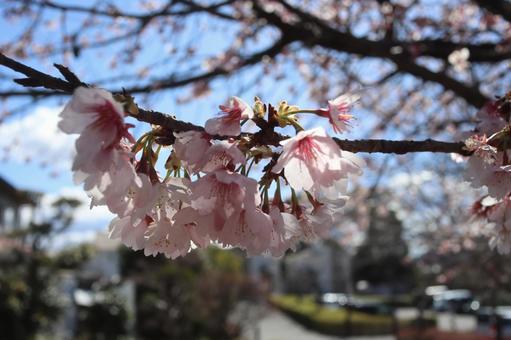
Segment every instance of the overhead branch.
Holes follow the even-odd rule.
[[[475,2],[476,3],[490,12],[494,14],[502,16],[507,21],[511,22],[511,4],[509,1],[503,0],[474,0]]]
[[[154,18],[164,16],[186,16],[194,13],[205,12],[218,16],[224,19],[233,20],[234,18],[217,10],[233,2],[233,0],[226,0],[207,6],[198,4],[191,1],[179,1],[186,4],[187,8],[176,10],[171,10],[172,6],[178,2],[176,1],[169,1],[160,9],[141,14],[123,11],[114,6],[111,6],[107,9],[102,9],[94,7],[90,7],[70,4],[63,4],[48,0],[9,0],[16,2],[22,2],[25,4],[30,4],[42,7],[61,11],[81,13],[112,18],[120,18],[133,19],[145,21],[151,20]]]
[[[280,0],[283,5],[300,19],[300,24],[293,24],[285,22],[277,14],[264,11],[257,1],[254,1],[254,11],[260,17],[265,19],[271,24],[282,31],[283,36],[289,34],[297,37],[306,46],[318,46],[340,52],[354,54],[366,57],[375,57],[393,61],[400,72],[411,74],[423,80],[438,83],[448,90],[452,91],[475,107],[481,107],[490,100],[476,88],[463,83],[442,72],[435,72],[415,62],[415,58],[405,47],[398,53],[394,52],[394,47],[400,46],[402,42],[385,39],[378,41],[357,37],[348,32],[341,31],[332,27],[322,20],[291,5],[285,1]],[[459,45],[436,41],[426,41],[425,46],[429,47],[432,54],[439,56],[441,52],[433,52],[435,43],[443,48],[442,56],[447,58],[447,47],[451,47],[453,52]],[[472,45],[471,47],[481,61],[483,57],[483,46]],[[511,57],[511,51],[506,51],[506,57]],[[491,52],[485,52],[488,58]]]
[[[224,66],[220,66],[210,71],[200,74],[194,76],[178,78],[174,76],[158,79],[152,79],[151,82],[145,85],[136,86],[113,90],[112,92],[121,92],[124,90],[132,94],[141,93],[147,93],[156,90],[176,88],[190,84],[199,81],[208,81],[213,79],[231,74],[233,70]],[[236,71],[248,66],[256,64],[266,57],[273,58],[283,51],[285,47],[293,41],[291,37],[283,37],[277,41],[271,46],[261,51],[246,57],[242,57],[240,62],[235,67]],[[19,96],[44,97],[64,94],[58,88],[46,87],[57,91],[37,90],[30,90],[24,91],[10,90],[0,91],[0,98]],[[24,73],[20,68],[21,64],[0,53],[0,64],[19,72]]]
[[[379,139],[355,140],[343,140],[334,138],[338,145],[344,150],[353,152],[384,153],[402,154],[416,152],[458,153],[464,155],[469,155],[462,142],[445,142],[428,139],[420,141],[412,141],[408,140],[400,141],[383,140]],[[18,81],[21,85],[29,87],[36,86],[58,91],[62,94],[70,94],[79,86],[90,86],[81,81],[70,71],[66,68],[60,65],[56,65],[57,69],[61,72],[65,79],[60,79],[36,70],[30,67],[5,56],[0,53],[0,64],[25,76],[26,81],[22,82]],[[188,122],[181,121],[176,119],[170,115],[154,111],[139,109],[139,113],[132,116],[137,120],[160,126],[169,131],[169,133],[193,130],[202,131],[203,128]],[[264,130],[259,133],[251,134],[246,134],[248,137],[260,138],[260,142],[272,145],[276,145],[281,141],[290,137],[271,131]]]

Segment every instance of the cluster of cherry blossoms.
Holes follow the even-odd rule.
[[[297,114],[310,113],[327,118],[337,133],[350,129],[350,108],[358,99],[358,95],[346,94],[329,102],[327,108],[312,110],[301,110],[282,101],[276,110],[257,99],[252,107],[236,96],[220,108],[219,114],[206,122],[205,127],[183,131],[166,131],[170,146],[163,146],[157,142],[163,131],[155,128],[135,141],[124,118],[135,104],[124,96],[115,96],[102,89],[81,87],[76,89],[71,100],[61,113],[60,130],[70,134],[78,134],[73,169],[76,182],[82,183],[91,200],[91,205],[105,205],[116,216],[110,224],[110,235],[135,250],[143,249],[146,255],[162,254],[172,258],[184,255],[195,247],[205,248],[211,243],[227,247],[239,247],[251,255],[267,253],[278,257],[301,241],[329,236],[330,229],[340,217],[341,209],[347,198],[347,184],[350,177],[360,175],[365,164],[363,160],[351,153],[340,149],[337,143],[321,128],[305,130],[300,126]],[[269,146],[260,141],[266,130],[286,126],[294,127],[296,135]],[[160,176],[156,163],[164,148],[168,150],[165,176]],[[251,119],[262,129],[258,134],[242,133],[242,125]],[[260,173],[259,181],[251,177],[256,172]],[[262,172],[256,169],[261,164]]]
[[[465,141],[466,148],[474,154],[469,159],[465,176],[474,188],[486,187],[489,194],[474,204],[474,212],[478,217],[482,217],[489,222],[494,231],[490,241],[492,247],[503,253],[509,253],[511,249],[511,129],[510,121],[511,110],[511,92],[505,96],[488,104],[476,114],[479,121],[475,133]]]

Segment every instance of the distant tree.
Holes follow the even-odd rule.
[[[364,280],[375,286],[386,286],[389,292],[396,290],[409,289],[413,284],[414,268],[407,259],[408,253],[408,246],[403,237],[403,224],[397,217],[394,211],[385,207],[379,198],[371,201],[368,215],[369,221],[368,227],[364,241],[358,249],[353,259],[353,268],[355,281]]]
[[[53,203],[53,212],[50,217],[39,223],[33,222],[24,228],[18,229],[6,236],[10,245],[8,249],[2,249],[0,257],[0,333],[2,338],[9,339],[31,339],[39,331],[47,329],[59,315],[59,308],[58,297],[54,295],[59,267],[48,252],[48,247],[52,238],[67,229],[73,220],[73,211],[81,203],[75,199],[61,198]]]
[[[102,297],[101,301],[95,301],[91,306],[78,306],[77,321],[77,328],[76,333],[77,339],[89,340],[90,339],[121,339],[127,335],[127,320],[128,316],[124,301],[114,293],[114,287],[103,287],[100,291]]]
[[[234,252],[211,248],[203,252],[193,252],[186,257],[171,261],[161,256],[154,258],[145,257],[141,252],[133,252],[123,248],[123,276],[134,280],[136,284],[136,334],[141,339],[232,339],[238,337],[240,329],[238,325],[231,324],[229,320],[238,303],[244,299],[254,297],[255,291],[243,272],[243,259]]]

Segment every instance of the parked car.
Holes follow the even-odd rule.
[[[470,314],[474,314],[479,308],[479,302],[475,300],[472,294],[469,290],[458,289],[456,290],[447,290],[433,296],[433,310],[440,312],[449,312]]]

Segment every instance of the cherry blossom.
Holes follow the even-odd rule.
[[[130,216],[119,218],[121,217],[115,217],[111,222],[109,228],[109,238],[120,238],[122,243],[134,250],[140,250],[145,248],[146,244],[146,240],[145,235],[148,229],[148,225],[152,222],[150,218],[147,218],[142,220],[136,224],[133,224]]]
[[[198,173],[201,169],[201,165],[204,153],[208,150],[211,145],[210,136],[204,132],[194,131],[192,130],[178,133],[174,133],[176,140],[173,146],[177,156],[187,170],[191,173]]]
[[[64,132],[70,134],[80,134],[76,142],[77,156],[74,161],[73,166],[74,171],[80,170],[87,173],[91,173],[109,168],[112,162],[112,158],[116,157],[115,153],[123,137],[132,142],[134,142],[133,138],[128,131],[129,125],[124,123],[124,111],[122,105],[116,101],[110,93],[101,89],[79,87],[75,91],[71,100],[64,108],[60,116],[62,119],[59,123],[59,128]]]
[[[470,64],[469,62],[470,52],[467,48],[461,48],[463,49],[456,50],[449,54],[448,59],[449,62],[454,68],[457,72],[461,72],[464,71],[469,68]]]
[[[222,229],[216,233],[218,243],[225,245],[237,246],[246,250],[248,255],[255,255],[263,253],[267,249],[270,242],[271,233],[273,224],[270,216],[264,213],[260,209],[253,207],[247,207],[243,209],[238,213],[232,214],[226,221]]]
[[[211,172],[220,169],[232,168],[230,169],[234,171],[234,166],[245,162],[245,156],[237,146],[237,143],[232,141],[218,141],[209,148],[202,157],[201,167],[201,171],[206,172]]]
[[[294,238],[310,242],[317,240],[319,238],[329,238],[331,230],[338,219],[342,211],[335,205],[320,204],[316,207],[312,207],[308,208],[304,206],[300,206],[298,210],[298,216],[294,218],[288,216],[287,223],[292,226]]]
[[[328,108],[318,110],[318,113],[322,116],[328,118],[335,132],[344,132],[350,130],[351,126],[350,122],[353,117],[350,113],[352,107],[360,98],[359,94],[350,93],[346,93],[332,100],[328,101]]]
[[[206,247],[211,243],[244,249],[249,255],[267,253],[279,257],[301,240],[310,240],[320,237],[326,237],[337,216],[333,205],[342,206],[347,198],[347,178],[359,174],[365,162],[351,153],[341,150],[322,128],[299,132],[295,137],[282,141],[283,151],[273,168],[274,175],[282,172],[293,189],[306,191],[314,206],[300,207],[296,201],[291,208],[282,201],[279,187],[270,208],[268,204],[267,191],[271,182],[260,189],[256,180],[236,171],[250,157],[261,159],[274,157],[272,149],[259,144],[245,155],[239,146],[243,141],[234,139],[216,140],[215,135],[240,135],[241,120],[249,119],[254,115],[250,106],[236,97],[231,98],[229,106],[221,106],[221,116],[206,122],[206,132],[192,131],[174,133],[175,140],[173,148],[176,161],[168,168],[178,175],[180,166],[185,169],[186,178],[167,176],[161,180],[154,166],[157,155],[152,147],[153,139],[147,133],[135,144],[125,125],[122,106],[107,91],[83,88],[77,91],[62,113],[61,128],[66,132],[79,134],[76,145],[77,154],[73,166],[76,182],[84,182],[84,188],[92,199],[92,205],[106,205],[116,216],[110,226],[110,235],[133,249],[143,249],[146,256],[162,254],[170,258],[183,256],[195,247]],[[77,128],[71,122],[79,120],[85,127]],[[138,161],[133,153],[141,149],[142,155]],[[345,110],[340,102],[331,110]],[[296,118],[291,121],[295,127],[299,126]],[[260,112],[267,106],[259,105]],[[265,203],[260,202],[264,193]]]
[[[291,187],[297,190],[306,190],[318,195],[322,192],[326,192],[325,189],[334,185],[340,180],[345,179],[350,175],[359,175],[365,162],[351,153],[341,150],[334,140],[327,136],[326,131],[322,128],[316,128],[306,131],[300,131],[296,136],[281,142],[283,146],[283,151],[272,170],[274,173],[278,173],[284,169],[285,176]]]
[[[191,193],[190,199],[192,207],[197,210],[200,215],[209,215],[215,230],[222,230],[228,219],[234,216],[239,215],[244,207],[254,208],[259,204],[257,188],[257,182],[254,180],[228,170],[217,170],[207,174],[190,185]]]
[[[483,159],[473,155],[468,161],[468,165],[465,173],[465,177],[475,189],[486,185],[489,195],[495,198],[499,199],[503,197],[511,191],[511,165],[502,166],[495,164],[489,164]],[[502,159],[500,155],[500,159],[497,159],[497,163]]]
[[[283,212],[276,206],[271,206],[269,214],[272,221],[272,226],[268,248],[269,253],[274,256],[282,256],[289,249],[294,249],[295,244],[298,242],[300,234],[299,227],[295,216],[289,213]]]
[[[155,256],[160,253],[165,255],[168,258],[174,259],[180,256],[184,256],[190,251],[192,243],[191,244],[192,238],[188,226],[180,225],[173,223],[170,219],[165,219],[154,225],[148,230],[148,236],[144,250],[144,254],[147,256]]]
[[[486,105],[477,115],[480,120],[477,129],[482,135],[477,134],[470,137],[465,141],[466,149],[473,152],[473,154],[468,161],[465,177],[470,182],[473,187],[478,188],[484,186],[488,188],[489,195],[497,199],[501,199],[511,191],[511,151],[506,148],[509,143],[509,129],[508,124],[500,113],[498,104],[495,102]],[[487,139],[486,134],[492,134]]]
[[[212,118],[206,121],[205,128],[206,132],[212,135],[237,136],[241,134],[241,120],[250,119],[255,115],[251,107],[241,99],[237,97],[232,97],[230,100],[228,105],[221,105],[220,110],[219,117]]]
[[[490,211],[488,215],[488,221],[492,223],[494,228],[493,234],[490,240],[490,246],[497,249],[501,253],[507,254],[511,252],[511,199],[508,194],[508,196],[494,206]]]
[[[495,102],[488,102],[482,109],[477,112],[476,117],[479,121],[475,130],[479,133],[485,134],[486,136],[490,136],[499,131],[503,129],[507,124],[507,123],[503,117],[499,112],[498,107],[499,105]]]
[[[482,159],[485,163],[490,164],[495,164],[496,160],[498,156],[498,149],[488,144],[488,140],[485,135],[481,136],[475,135],[468,138],[465,142],[466,148],[470,151],[472,151],[474,155]]]

